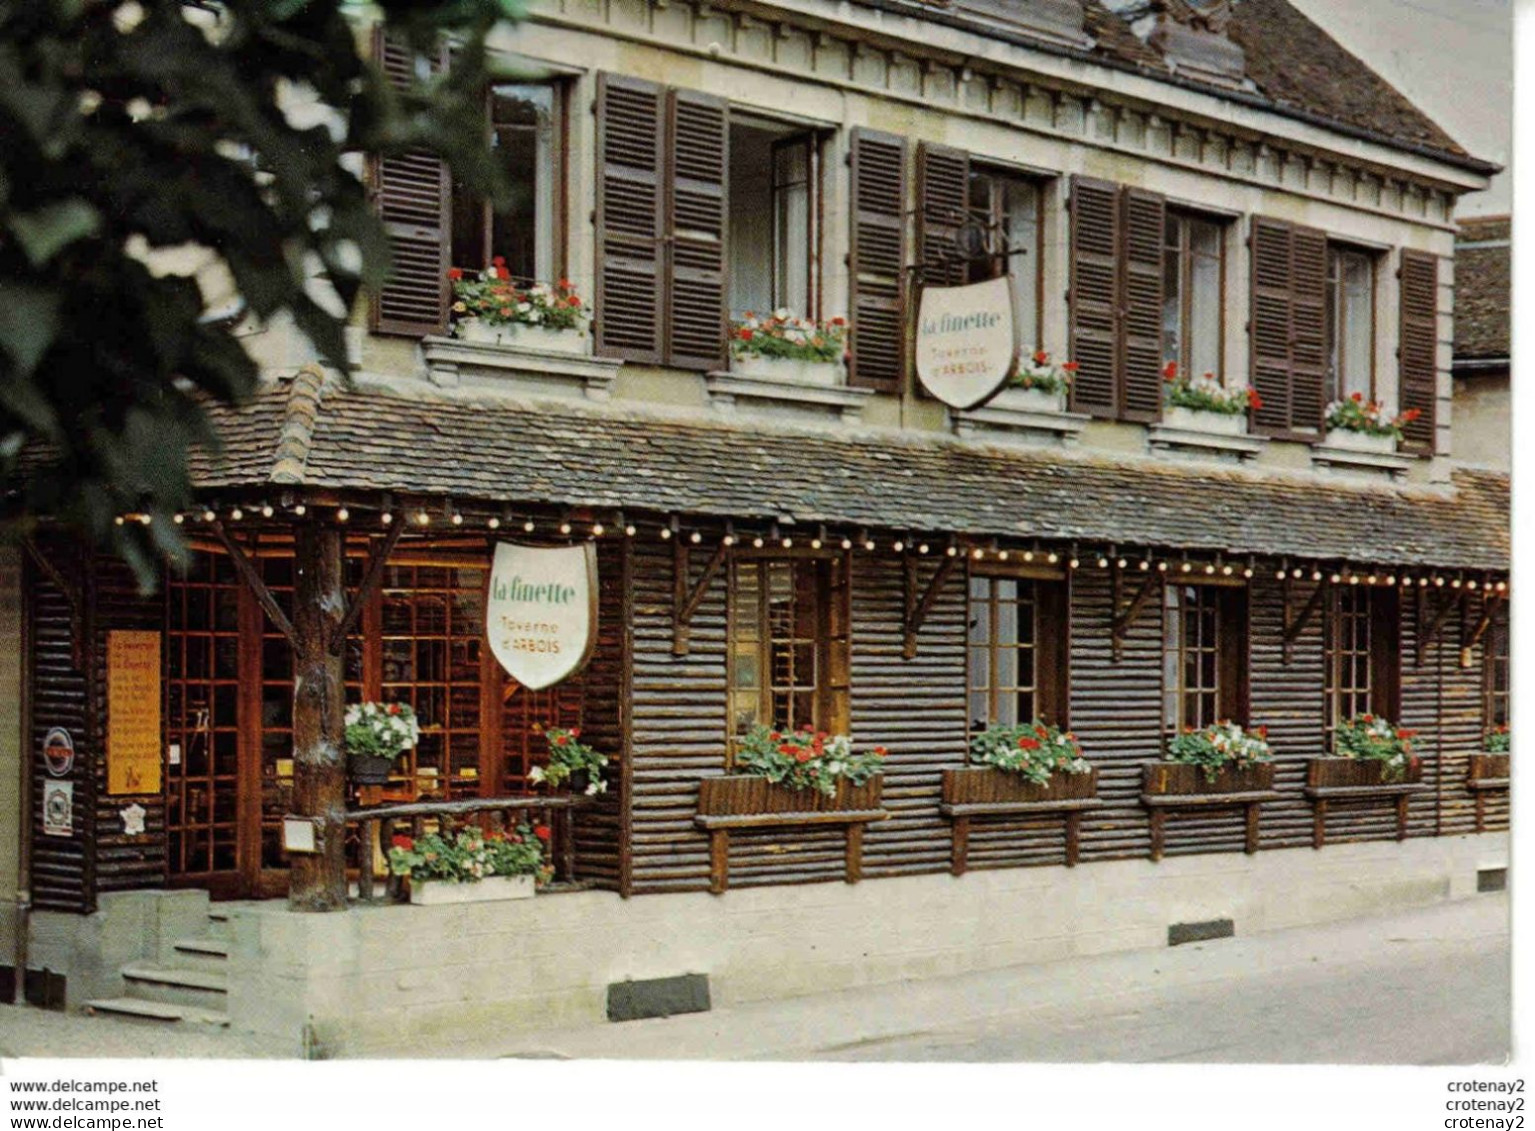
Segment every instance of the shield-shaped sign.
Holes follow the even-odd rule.
[[[953,287],[924,286],[920,300],[915,350],[916,370],[923,385],[933,396],[953,408],[967,410],[983,405],[1002,389],[1015,371],[1018,351],[1011,276],[1004,276],[975,284]]]
[[[535,690],[555,684],[580,670],[588,661],[596,643],[598,579],[595,543],[570,546],[537,547],[500,543],[496,546],[486,605],[486,634],[492,653],[509,674],[525,687]]]

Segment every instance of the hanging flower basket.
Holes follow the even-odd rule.
[[[365,786],[384,785],[388,783],[395,758],[361,754],[348,754],[348,774],[354,784]]]
[[[408,704],[398,703],[365,702],[351,705],[345,711],[343,741],[347,751],[349,776],[356,785],[387,785],[395,759],[416,744],[419,738],[419,726],[413,710]]]

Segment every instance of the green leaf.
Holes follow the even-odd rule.
[[[74,198],[50,204],[34,212],[13,214],[10,220],[10,227],[20,245],[34,266],[42,266],[52,259],[62,248],[99,230],[102,220],[96,208],[85,200]]]

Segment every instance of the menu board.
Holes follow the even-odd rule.
[[[107,790],[109,794],[157,794],[161,788],[161,635],[156,631],[116,630],[108,632],[107,653]]]

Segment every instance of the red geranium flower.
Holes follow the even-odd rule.
[[[407,851],[413,850],[414,842],[410,836],[402,835],[395,835],[392,839],[392,846]]]
[[[493,266],[500,268],[505,266],[506,261],[503,256],[494,256],[491,261]]]
[[[462,270],[455,267],[449,269],[448,274],[449,279],[453,281],[459,281],[462,277]]]
[[[1049,360],[1049,355],[1046,351],[1038,350],[1033,354],[1033,360],[1038,364],[1044,364]]]
[[[508,269],[503,266],[497,266],[496,271],[497,277],[502,280],[509,280],[511,277]]]
[[[809,762],[814,756],[810,750],[801,748],[795,755],[797,761],[801,763]]]
[[[1163,380],[1172,381],[1177,378],[1178,367],[1176,361],[1168,361],[1162,371]]]
[[[1040,749],[1041,743],[1036,739],[1027,736],[1018,738],[1017,747],[1024,750],[1031,750]]]
[[[1361,392],[1356,392],[1351,395],[1351,400],[1356,403],[1363,403],[1363,396]]]
[[[533,830],[536,837],[541,840],[547,842],[551,836],[551,830],[549,826],[545,825],[536,825]]]
[[[876,757],[883,758],[887,756],[888,752],[886,748],[882,746],[878,746],[874,748],[873,752]]]
[[[1063,364],[1061,367],[1064,371],[1075,373],[1079,368],[1079,363],[1075,361],[1070,361]]]

